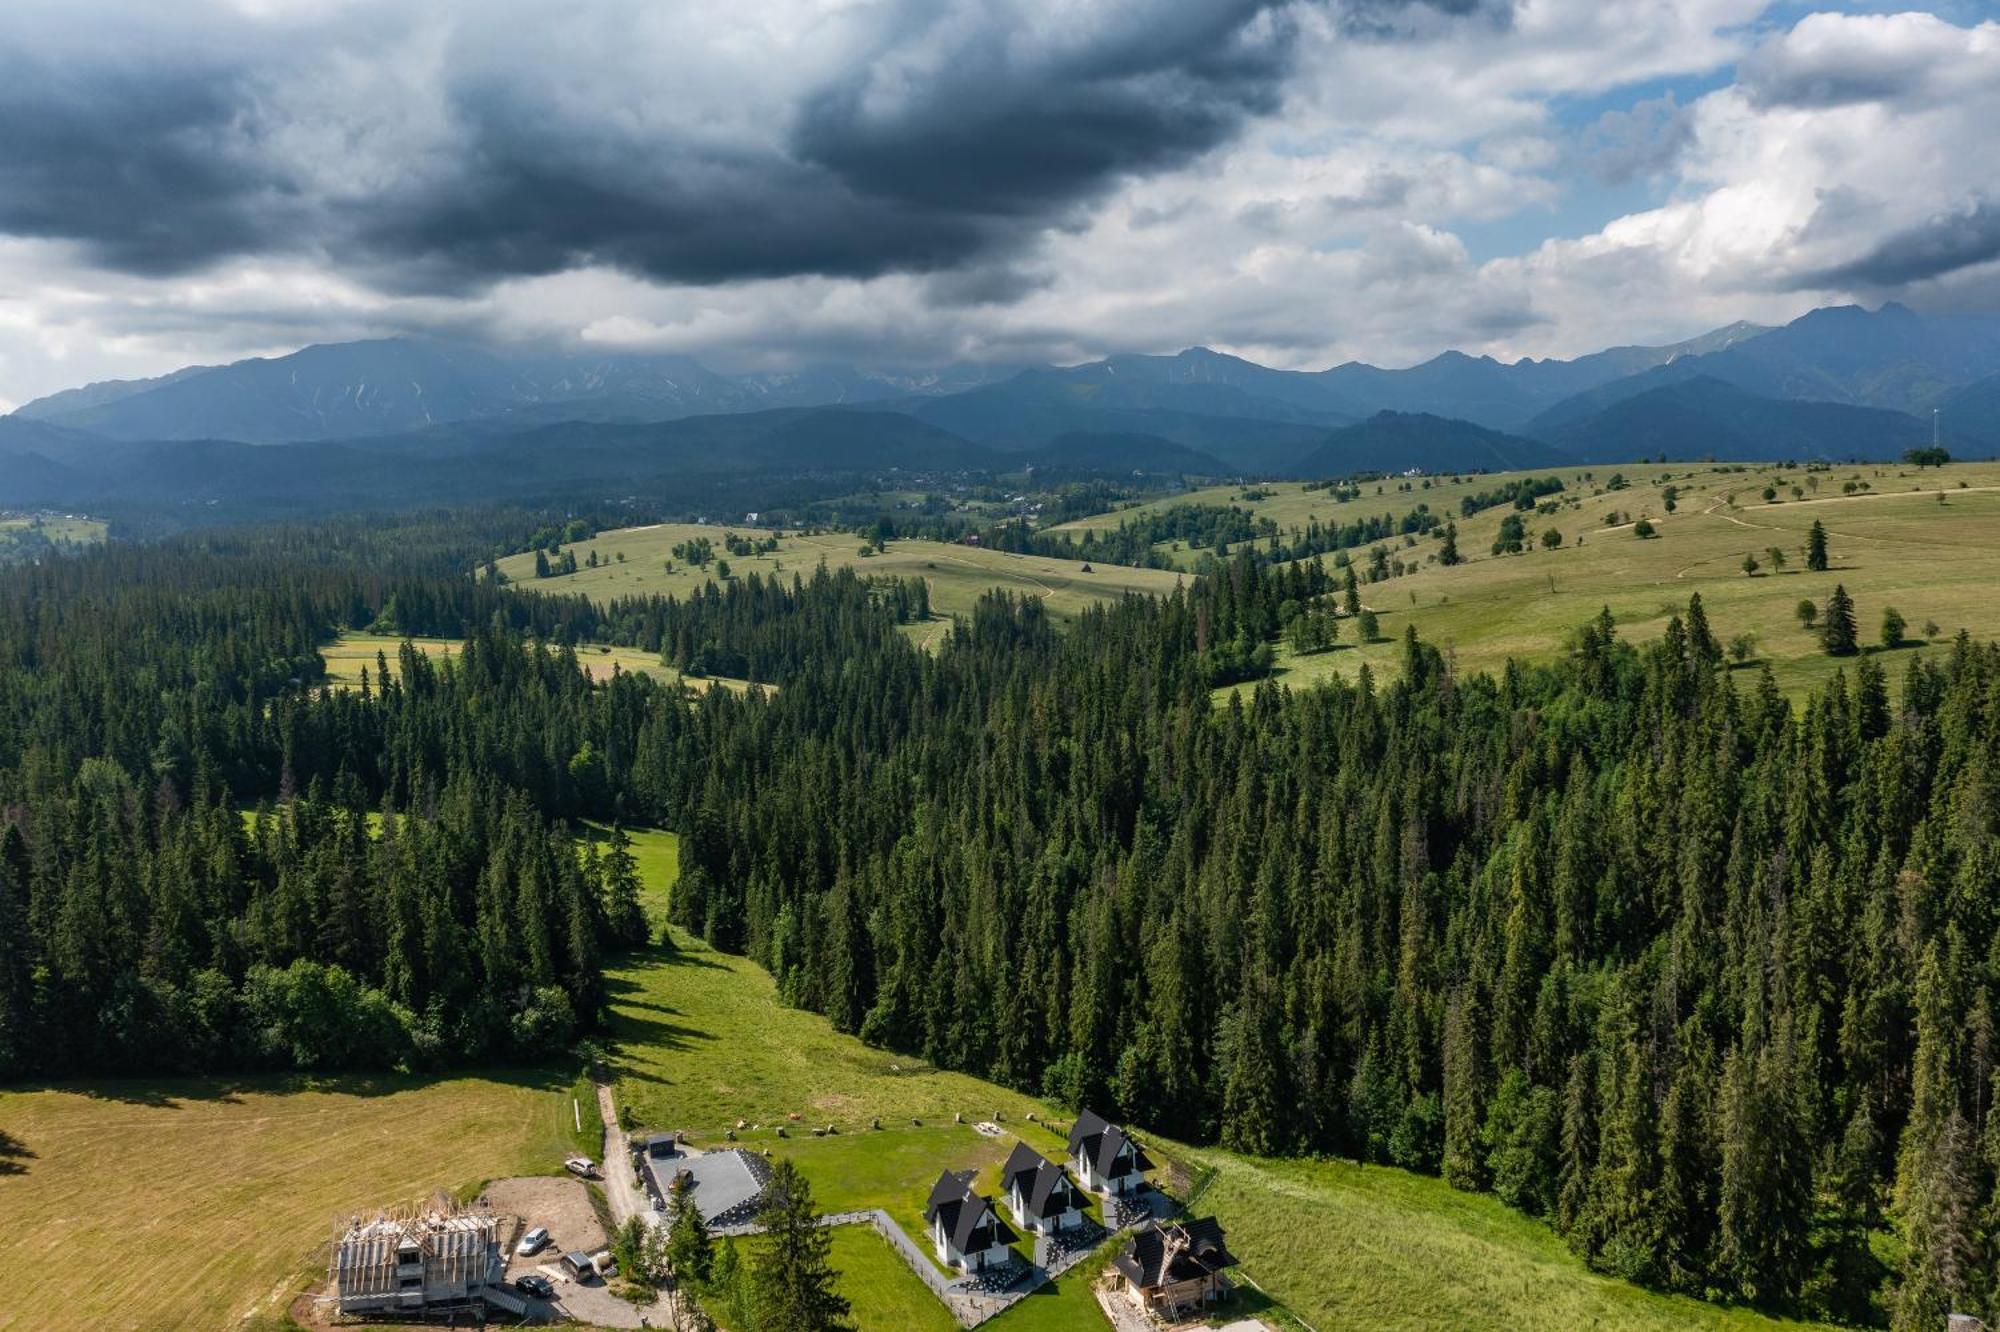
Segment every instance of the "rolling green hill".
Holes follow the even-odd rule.
[[[860,574],[921,578],[929,585],[933,615],[947,618],[910,629],[922,641],[943,630],[949,616],[970,614],[979,597],[991,588],[1007,588],[1021,595],[1040,598],[1053,616],[1068,617],[1094,602],[1127,594],[1170,592],[1181,576],[1172,572],[1019,555],[933,541],[895,540],[882,553],[862,556],[859,539],[849,533],[781,533],[776,551],[736,558],[723,553],[725,533],[762,539],[772,534],[749,526],[661,524],[606,532],[562,548],[576,555],[580,566],[576,573],[536,580],[532,552],[499,560],[500,572],[517,585],[586,595],[603,604],[623,595],[692,595],[716,578],[715,565],[698,568],[673,554],[675,546],[706,537],[737,578],[751,574],[809,577],[822,562],[830,569],[852,566]],[[599,557],[596,568],[587,563],[592,551]]]
[[[1398,670],[1404,626],[1452,652],[1460,670],[1500,670],[1510,656],[1541,660],[1561,651],[1577,626],[1608,606],[1626,638],[1649,640],[1698,592],[1720,639],[1755,636],[1748,664],[1769,663],[1783,689],[1796,696],[1840,667],[1795,616],[1801,599],[1821,603],[1839,582],[1858,603],[1862,641],[1873,646],[1884,611],[1893,605],[1908,621],[1912,644],[1882,657],[1894,680],[1907,656],[1939,650],[1962,628],[1981,638],[2000,634],[2000,601],[1989,593],[2000,574],[2000,464],[1971,463],[1925,470],[1887,465],[1822,470],[1647,464],[1534,472],[1563,478],[1567,489],[1543,502],[1555,511],[1523,514],[1528,541],[1522,554],[1491,553],[1501,522],[1515,511],[1504,505],[1456,520],[1464,563],[1450,569],[1437,562],[1438,538],[1389,544],[1413,572],[1361,588],[1361,601],[1379,615],[1382,641],[1359,646],[1349,626],[1333,651],[1302,657],[1280,646],[1278,679],[1295,686],[1337,675],[1351,678],[1365,661],[1379,674]],[[1282,485],[1251,492],[1220,488],[1184,497],[1195,502],[1235,503],[1290,526],[1308,519],[1406,509],[1420,497],[1442,512],[1456,513],[1464,496],[1507,482],[1503,475],[1471,478],[1405,493],[1394,488],[1335,507],[1323,492]],[[1824,575],[1805,570],[1802,545],[1815,519],[1828,529],[1833,565]],[[1073,528],[1115,526],[1122,515],[1114,513],[1069,524]],[[1561,534],[1561,546],[1544,550],[1539,537],[1549,529]],[[1632,526],[1644,516],[1657,535],[1642,541]],[[1746,554],[1760,563],[1754,577],[1743,572]],[[1674,512],[1666,512],[1667,487],[1678,492]],[[1780,569],[1769,555],[1775,545],[1786,557]]]

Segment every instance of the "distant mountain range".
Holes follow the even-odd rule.
[[[1123,355],[1065,368],[955,365],[937,371],[828,366],[781,374],[720,374],[685,356],[487,348],[420,337],[312,346],[288,356],[185,369],[156,379],[100,383],[38,399],[0,421],[0,503],[123,501],[229,504],[252,494],[275,506],[490,498],[687,477],[874,470],[1144,472],[1213,476],[1326,476],[1364,470],[1483,470],[1655,457],[1886,459],[1929,437],[1935,408],[1946,444],[1963,455],[2000,452],[2000,315],[1923,316],[1897,305],[1818,309],[1779,329],[1739,323],[1678,344],[1618,347],[1570,360],[1501,361],[1451,352],[1402,370],[1351,362],[1318,372],[1283,371],[1201,347],[1166,356]]]

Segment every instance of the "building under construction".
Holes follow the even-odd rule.
[[[519,1312],[521,1300],[504,1286],[504,1262],[498,1219],[481,1207],[462,1207],[442,1199],[350,1220],[335,1241],[329,1273],[329,1299],[341,1315],[431,1318],[482,1310],[489,1303]]]

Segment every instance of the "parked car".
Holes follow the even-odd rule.
[[[533,1298],[544,1300],[554,1299],[554,1286],[547,1278],[532,1274],[516,1278],[515,1285],[521,1292]]]
[[[549,1243],[549,1233],[545,1227],[535,1227],[527,1232],[522,1238],[517,1247],[517,1255],[525,1257],[537,1253]]]
[[[598,1171],[595,1163],[591,1158],[579,1156],[566,1159],[564,1163],[566,1169],[571,1173],[581,1178],[589,1179],[598,1177]]]

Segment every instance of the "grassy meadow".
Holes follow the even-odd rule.
[[[760,540],[772,534],[767,530],[727,525],[664,524],[604,532],[570,546],[582,566],[573,574],[535,580],[533,552],[499,560],[499,568],[514,583],[548,590],[584,594],[602,603],[621,596],[658,594],[687,597],[715,580],[714,565],[701,570],[672,555],[673,547],[697,537],[709,538],[736,578],[751,574],[808,577],[823,562],[830,570],[853,566],[862,574],[923,578],[929,586],[933,613],[943,619],[911,629],[918,641],[934,639],[951,615],[969,615],[981,595],[996,586],[1042,599],[1053,616],[1068,618],[1091,604],[1126,594],[1171,592],[1179,577],[1173,572],[1098,564],[1088,573],[1080,562],[997,552],[956,544],[916,540],[892,540],[881,554],[861,556],[859,539],[850,533],[780,533],[778,549],[766,554],[733,558],[724,552],[721,539],[728,532]],[[600,560],[594,569],[584,564],[593,550]]]
[[[325,1247],[337,1224],[359,1210],[511,1174],[549,1172],[575,1149],[570,1084],[542,1073],[347,1080],[308,1084],[279,1080],[102,1083],[0,1092],[0,1134],[11,1143],[0,1163],[0,1265],[15,1275],[0,1303],[0,1328],[215,1332],[254,1318],[279,1319],[296,1292],[324,1270]]]
[[[1495,556],[1490,551],[1508,506],[1457,520],[1463,565],[1447,568],[1437,563],[1438,538],[1390,542],[1391,553],[1418,571],[1361,589],[1362,602],[1379,615],[1381,642],[1360,646],[1346,621],[1336,649],[1302,658],[1281,646],[1278,679],[1294,687],[1334,676],[1351,678],[1365,661],[1379,674],[1396,672],[1405,624],[1452,654],[1462,671],[1499,671],[1509,657],[1546,660],[1561,652],[1574,628],[1608,606],[1628,640],[1653,639],[1698,591],[1720,640],[1754,635],[1747,667],[1769,664],[1784,691],[1798,697],[1840,668],[1794,614],[1802,598],[1822,606],[1837,582],[1855,599],[1861,642],[1873,650],[1885,609],[1894,606],[1907,620],[1910,645],[1877,657],[1896,679],[1908,655],[1941,649],[1961,627],[1980,637],[2000,636],[2000,600],[1989,593],[2000,573],[2000,464],[1955,464],[1940,470],[1881,465],[1819,470],[1644,464],[1558,471],[1568,484],[1549,514],[1527,513],[1527,553]],[[1359,516],[1361,503],[1403,512],[1422,499],[1440,509],[1435,488],[1401,493],[1391,480],[1382,496],[1366,495],[1337,517]],[[1827,526],[1832,567],[1821,575],[1804,570],[1805,535],[1816,518]],[[1289,525],[1297,488],[1273,487],[1274,498],[1255,504]],[[1451,514],[1466,484],[1441,486]],[[1551,528],[1562,534],[1560,547],[1543,549],[1539,536]],[[1633,526],[1643,516],[1657,534],[1642,540]],[[1675,512],[1664,507],[1667,485],[1678,490]],[[1483,476],[1472,483],[1482,490],[1508,478]],[[1760,563],[1754,576],[1743,571],[1746,554]],[[1785,556],[1780,569],[1768,552],[1775,545]],[[1623,474],[1624,488],[1607,487],[1613,474]],[[1365,564],[1366,548],[1350,553]]]
[[[461,640],[430,638],[405,639],[398,635],[343,631],[334,642],[319,649],[327,667],[327,683],[340,690],[359,688],[364,668],[372,678],[378,671],[378,654],[387,661],[391,674],[400,674],[400,647],[406,640],[430,658],[449,657],[461,648]],[[750,688],[747,681],[715,677],[688,677],[675,668],[663,664],[658,655],[632,648],[587,643],[576,648],[577,659],[596,683],[608,682],[615,670],[648,675],[663,683],[684,682],[699,690],[716,683],[734,691]]]
[[[1335,1161],[1253,1160],[1218,1151],[1199,1154],[1217,1173],[1199,1203],[1226,1226],[1229,1243],[1259,1287],[1298,1317],[1319,1328],[1366,1326],[1371,1329],[1502,1328],[1542,1332],[1608,1329],[1659,1332],[1675,1329],[1715,1329],[1719,1332],[1818,1327],[1682,1297],[1665,1296],[1587,1270],[1549,1228],[1488,1196],[1462,1193],[1435,1179],[1388,1168]]]
[[[35,515],[0,515],[0,560],[44,550],[49,546],[61,548],[95,545],[104,541],[108,534],[108,524],[101,520],[69,515],[39,514]]]

